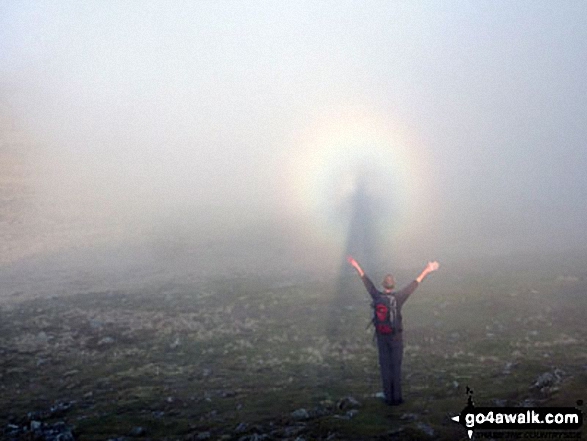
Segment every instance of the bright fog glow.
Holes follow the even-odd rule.
[[[380,117],[351,114],[340,116],[317,124],[316,132],[302,139],[301,153],[291,162],[286,184],[290,187],[293,198],[286,201],[308,216],[308,222],[313,223],[318,238],[342,246],[348,232],[348,224],[351,214],[351,202],[360,185],[372,202],[375,211],[382,243],[388,242],[402,234],[410,231],[409,220],[414,218],[418,206],[427,202],[427,191],[434,176],[424,174],[427,159],[417,145],[411,145],[409,137],[393,127],[393,122]]]
[[[113,245],[148,244],[156,255],[171,243],[176,257],[224,247],[216,266],[234,269],[243,262],[263,269],[281,258],[282,265],[311,267],[340,259],[349,215],[347,202],[362,181],[377,213],[377,240],[389,254],[418,265],[427,258],[467,260],[472,256],[587,248],[586,114],[587,102],[584,62],[587,51],[586,2],[504,1],[482,3],[452,2],[303,2],[194,2],[190,1],[64,2],[3,1],[0,6],[0,171],[4,174],[2,215],[3,262],[75,249],[92,250]],[[239,248],[249,259],[233,258]]]

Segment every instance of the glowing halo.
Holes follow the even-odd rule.
[[[298,152],[288,166],[289,203],[305,214],[309,222],[313,222],[313,234],[318,239],[340,245],[347,234],[350,215],[350,203],[360,181],[378,212],[378,233],[382,235],[382,240],[388,242],[407,231],[419,204],[426,198],[426,166],[420,150],[407,136],[392,128],[389,123],[381,119],[361,116],[352,118],[339,118],[326,124],[322,122],[318,130],[311,131],[298,145]]]

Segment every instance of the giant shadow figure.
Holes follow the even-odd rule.
[[[355,191],[350,198],[350,216],[349,229],[347,234],[344,255],[351,255],[356,256],[369,268],[380,268],[379,250],[377,246],[376,235],[377,213],[375,201],[368,193],[365,177],[359,177]],[[356,300],[356,294],[348,282],[348,278],[352,272],[349,269],[347,264],[343,261],[339,271],[339,276],[335,291],[331,309],[334,312],[329,315],[326,330],[329,336],[339,335],[345,327],[341,320],[341,315],[339,311],[342,307]]]

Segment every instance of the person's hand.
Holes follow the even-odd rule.
[[[358,274],[361,278],[364,276],[364,272],[358,263],[351,255],[347,256],[347,260],[352,267],[356,270]]]
[[[436,261],[429,261],[426,267],[426,272],[430,273],[435,271],[438,270],[439,267],[439,263]]]
[[[357,261],[351,256],[347,256],[347,260],[352,266],[356,268],[358,265]]]

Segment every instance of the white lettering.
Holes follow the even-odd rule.
[[[475,424],[480,425],[489,423],[498,425],[505,424],[515,424],[522,425],[533,424],[537,425],[542,424],[578,424],[579,420],[579,416],[571,411],[568,413],[561,413],[553,414],[549,413],[545,415],[540,412],[533,410],[527,410],[517,413],[502,413],[491,411],[484,413],[467,413],[465,416],[466,427],[473,428]],[[542,414],[545,417],[541,418]]]
[[[467,413],[465,417],[466,426],[469,427],[469,428],[474,426],[475,415],[471,413]]]
[[[541,420],[540,420],[538,412],[532,411],[532,417],[531,422],[537,424],[541,424]]]

